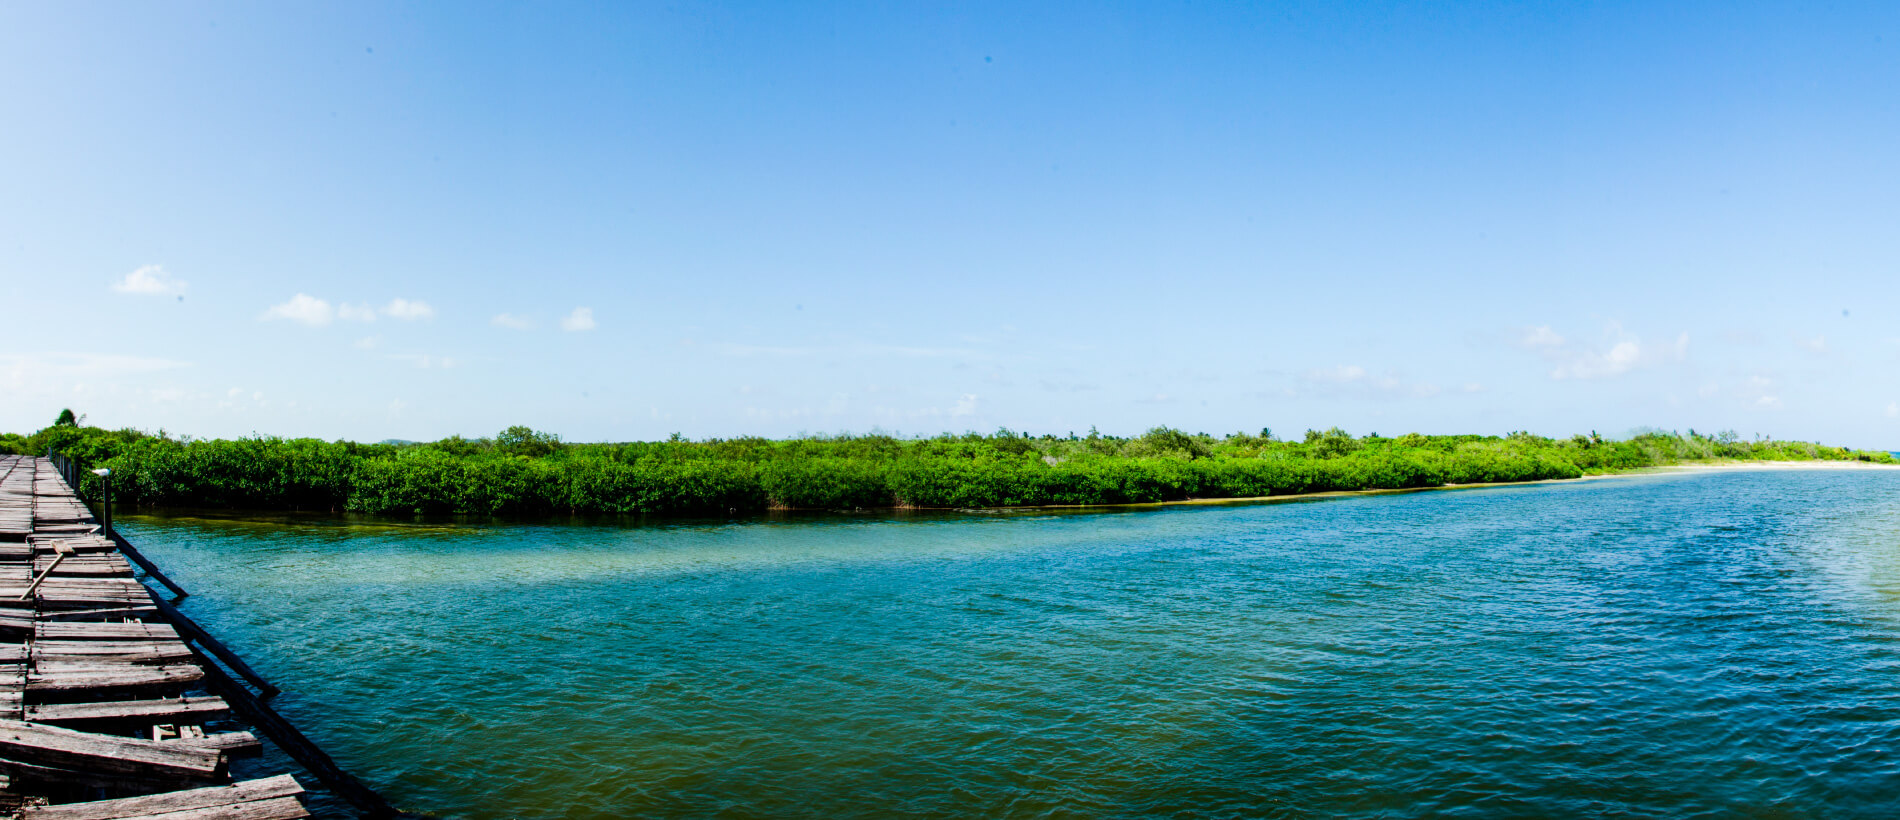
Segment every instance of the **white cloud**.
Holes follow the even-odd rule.
[[[1527,348],[1550,347],[1559,347],[1565,343],[1565,339],[1547,326],[1538,326],[1526,330],[1520,339],[1519,344]]]
[[[286,319],[314,327],[324,326],[336,320],[367,323],[375,321],[380,314],[401,320],[427,319],[434,317],[434,309],[426,303],[397,298],[379,310],[368,303],[340,303],[334,306],[325,300],[300,293],[285,303],[273,306],[263,314],[262,319]]]
[[[338,319],[346,321],[365,322],[371,322],[375,321],[377,314],[374,308],[366,303],[351,304],[347,303],[340,303],[337,307],[336,315]]]
[[[1806,351],[1819,355],[1825,354],[1829,351],[1826,339],[1824,335],[1818,335],[1810,339],[1798,338],[1794,339],[1796,345]]]
[[[407,362],[418,368],[452,368],[458,365],[458,361],[451,357],[422,354],[393,354],[386,357],[392,360]]]
[[[974,394],[963,394],[950,411],[950,416],[957,417],[973,415],[977,411],[978,396]]]
[[[1534,351],[1553,365],[1550,377],[1557,380],[1574,379],[1582,380],[1615,377],[1649,365],[1687,359],[1690,336],[1686,331],[1681,333],[1673,343],[1661,346],[1645,345],[1639,337],[1626,331],[1618,322],[1612,321],[1606,324],[1602,342],[1595,346],[1571,342],[1545,327],[1536,328],[1519,339],[1518,346]]]
[[[1407,382],[1393,371],[1375,377],[1360,365],[1339,365],[1334,367],[1309,370],[1300,376],[1300,380],[1320,394],[1325,395],[1380,399],[1403,398],[1422,398],[1436,396],[1442,389],[1435,384]],[[1466,385],[1467,392],[1477,392],[1482,386]]]
[[[399,417],[404,409],[408,406],[406,402],[399,398],[392,400],[388,408],[389,418],[394,419]]]
[[[1884,411],[1887,418],[1900,418],[1900,402],[1890,402]]]
[[[596,324],[591,307],[577,307],[567,316],[560,319],[560,325],[563,330],[573,332],[587,331],[595,328]]]
[[[174,279],[161,265],[147,265],[138,268],[128,274],[120,281],[113,283],[112,288],[115,292],[134,294],[159,295],[179,295],[184,293],[189,285],[185,281]]]
[[[381,344],[381,337],[374,335],[359,338],[354,344],[357,349],[364,350],[373,350]]]
[[[1739,391],[1742,398],[1751,405],[1761,408],[1777,408],[1781,406],[1781,400],[1775,387],[1775,382],[1766,376],[1754,375],[1749,377]]]
[[[298,292],[290,301],[271,307],[260,316],[260,320],[288,320],[314,327],[326,326],[335,318],[335,311],[327,301]]]
[[[412,301],[399,298],[395,298],[382,309],[383,314],[395,319],[404,320],[418,320],[434,318],[435,313],[434,309],[426,303],[419,301]]]
[[[871,358],[878,357],[901,358],[953,358],[984,359],[991,358],[982,351],[958,348],[894,345],[850,341],[839,344],[818,346],[773,346],[731,343],[708,343],[706,348],[722,355],[738,357],[796,357]],[[681,344],[690,346],[696,344],[691,340],[682,340]],[[960,368],[968,363],[958,363]]]
[[[1356,365],[1340,365],[1332,368],[1310,370],[1303,376],[1306,380],[1316,382],[1342,384],[1357,382],[1366,378],[1367,372],[1364,368]]]
[[[495,316],[490,320],[492,325],[518,330],[527,330],[533,327],[532,319],[507,313],[502,313]]]
[[[83,392],[88,382],[114,385],[142,375],[189,367],[190,363],[165,359],[118,355],[55,352],[17,354],[0,352],[0,398],[51,397],[66,391]]]
[[[1620,375],[1636,367],[1643,360],[1643,352],[1640,342],[1633,340],[1616,342],[1605,352],[1586,350],[1574,352],[1569,361],[1552,370],[1551,377],[1558,379],[1592,379]]]

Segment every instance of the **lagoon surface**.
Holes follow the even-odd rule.
[[[1524,487],[1125,512],[811,516],[706,523],[423,524],[323,517],[264,520],[184,515],[124,517],[121,529],[194,594],[183,607],[286,690],[276,704],[346,767],[404,807],[452,817],[1071,817],[1723,815],[1883,818],[1900,809],[1900,471],[1761,471],[1655,475]]]

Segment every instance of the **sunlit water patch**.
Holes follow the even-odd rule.
[[[1075,515],[829,517],[662,525],[368,524],[337,519],[285,522],[146,516],[123,527],[194,594],[185,607],[287,690],[278,705],[348,767],[407,807],[458,817],[780,816],[1164,816],[1663,815],[1888,816],[1900,803],[1900,474],[1763,472],[1657,476],[1568,484],[1280,504]]]

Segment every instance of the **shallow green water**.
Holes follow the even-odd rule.
[[[349,768],[406,807],[457,817],[872,816],[1096,817],[1644,815],[1889,816],[1900,800],[1900,473],[1753,472],[1645,477],[1535,487],[1104,514],[829,518],[675,525],[417,526],[310,519],[292,523],[144,516],[123,523],[136,542],[195,594],[184,607],[285,688],[278,705]]]

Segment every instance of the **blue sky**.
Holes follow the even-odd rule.
[[[68,405],[98,424],[189,434],[431,439],[526,424],[580,441],[850,431],[1136,432],[1158,423],[1207,432],[1340,426],[1361,434],[1698,428],[1900,449],[1900,90],[1900,7],[1878,4],[952,4],[125,4],[0,5],[0,273],[9,330],[0,340],[0,430],[35,430]]]

